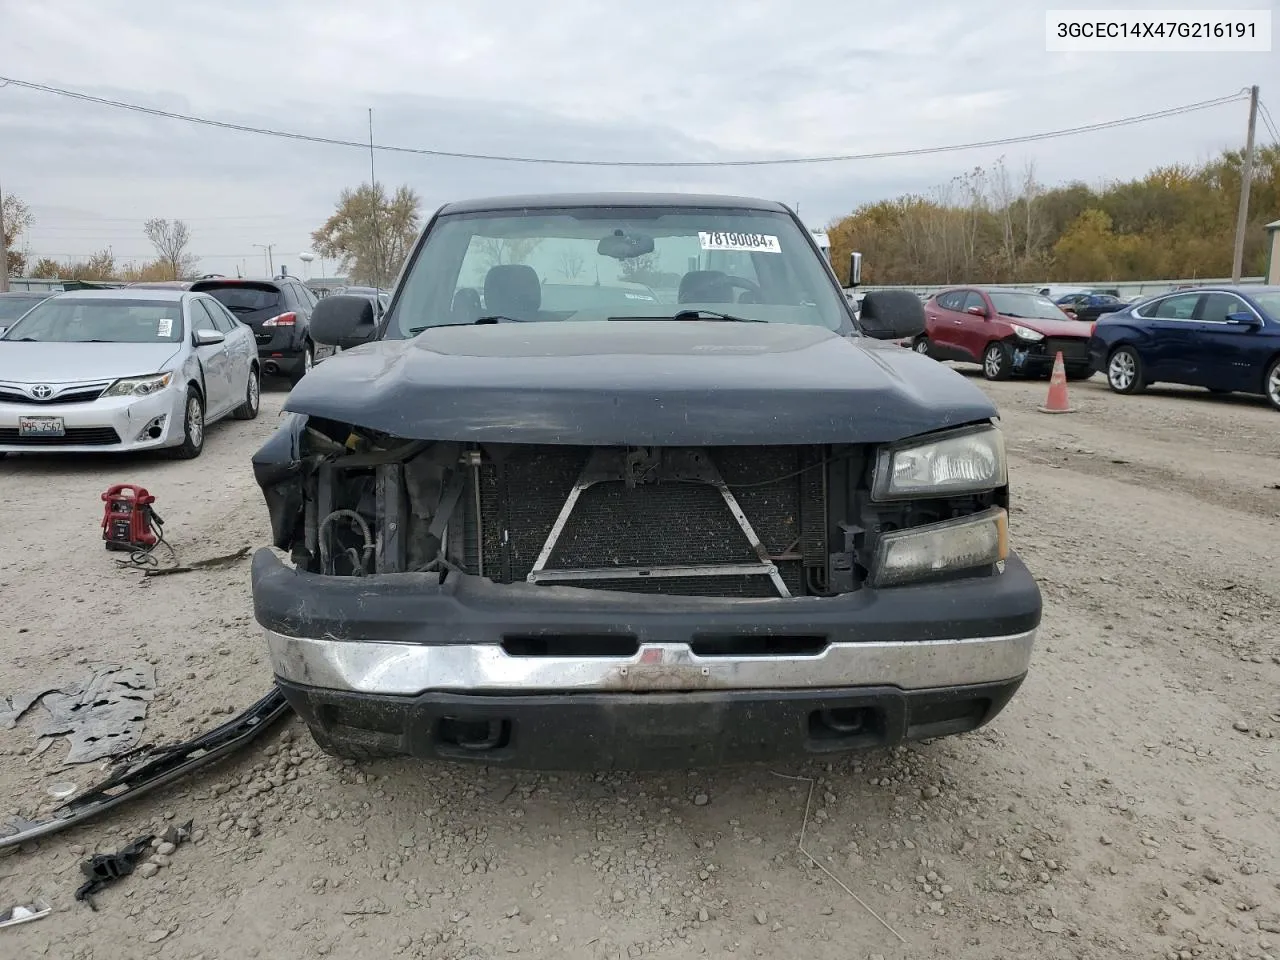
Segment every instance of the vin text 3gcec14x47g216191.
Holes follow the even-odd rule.
[[[345,351],[308,374],[287,399],[287,419],[253,459],[278,547],[291,553],[291,565],[266,548],[253,558],[253,598],[278,682],[323,749],[344,757],[412,755],[548,768],[677,766],[823,754],[973,730],[1000,712],[1025,677],[1042,608],[1038,586],[1008,544],[1006,450],[989,399],[957,373],[889,342],[922,332],[923,310],[914,296],[869,292],[856,319],[833,271],[795,215],[780,203],[725,197],[622,194],[526,197],[448,204],[424,228],[383,318],[366,297],[326,297],[311,316],[313,339]]]

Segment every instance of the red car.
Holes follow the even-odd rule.
[[[1092,375],[1087,344],[1093,325],[1073,320],[1048,298],[1037,293],[973,288],[953,288],[940,292],[925,303],[926,331],[914,341],[913,350],[937,359],[981,364],[986,379],[1004,380],[1014,376],[1049,376],[1056,354],[1061,351],[1068,380],[1084,380]]]

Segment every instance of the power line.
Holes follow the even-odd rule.
[[[1271,137],[1274,144],[1280,146],[1280,129],[1272,118],[1269,110],[1263,101],[1259,100],[1259,107],[1263,121]]]
[[[1040,141],[1125,126],[1212,108],[1244,99],[1248,93],[1240,92],[1232,95],[1124,118],[1032,134],[941,146],[839,155],[718,161],[636,161],[588,160],[488,154],[373,144],[372,148],[382,151],[444,158],[547,165],[629,168],[701,168],[767,166],[828,163],[918,156]],[[157,109],[138,104],[98,97],[76,91],[0,76],[0,86],[12,85],[76,100],[211,127],[312,143],[370,150],[371,143],[304,134],[276,129],[246,125]]]

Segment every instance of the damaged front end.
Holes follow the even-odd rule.
[[[321,418],[295,416],[255,457],[254,469],[270,506],[275,545],[293,555],[292,570],[265,549],[253,560],[255,614],[264,629],[277,682],[322,749],[346,759],[409,755],[555,768],[697,765],[874,746],[974,729],[998,713],[1022,682],[1040,616],[1039,589],[1007,545],[1003,443],[988,421],[901,442],[754,446],[626,446],[409,440]],[[917,493],[941,465],[950,470],[977,449],[999,461],[987,477],[964,479],[967,491]]]
[[[971,517],[1007,507],[1006,487],[946,497],[886,501],[872,497],[875,445],[832,445],[681,447],[473,443],[404,439],[297,413],[254,458],[255,473],[269,506],[275,547],[290,551],[296,569],[337,578],[405,573],[478,576],[498,584],[550,585],[709,597],[776,598],[830,596],[856,590],[868,580],[881,538],[894,531]]]

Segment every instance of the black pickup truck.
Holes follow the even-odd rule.
[[[254,602],[278,683],[323,750],[347,758],[411,755],[540,768],[675,767],[816,755],[972,731],[1005,707],[1026,675],[1042,610],[1038,586],[1008,544],[1008,470],[995,408],[982,392],[954,371],[892,344],[923,329],[923,306],[912,294],[868,292],[856,316],[834,272],[792,210],[778,203],[722,196],[607,194],[515,197],[446,204],[419,237],[384,317],[363,297],[326,297],[311,316],[313,338],[344,350],[293,388],[281,427],[253,458],[279,551],[261,548],[252,568]],[[544,284],[581,284],[574,297],[543,298]]]

